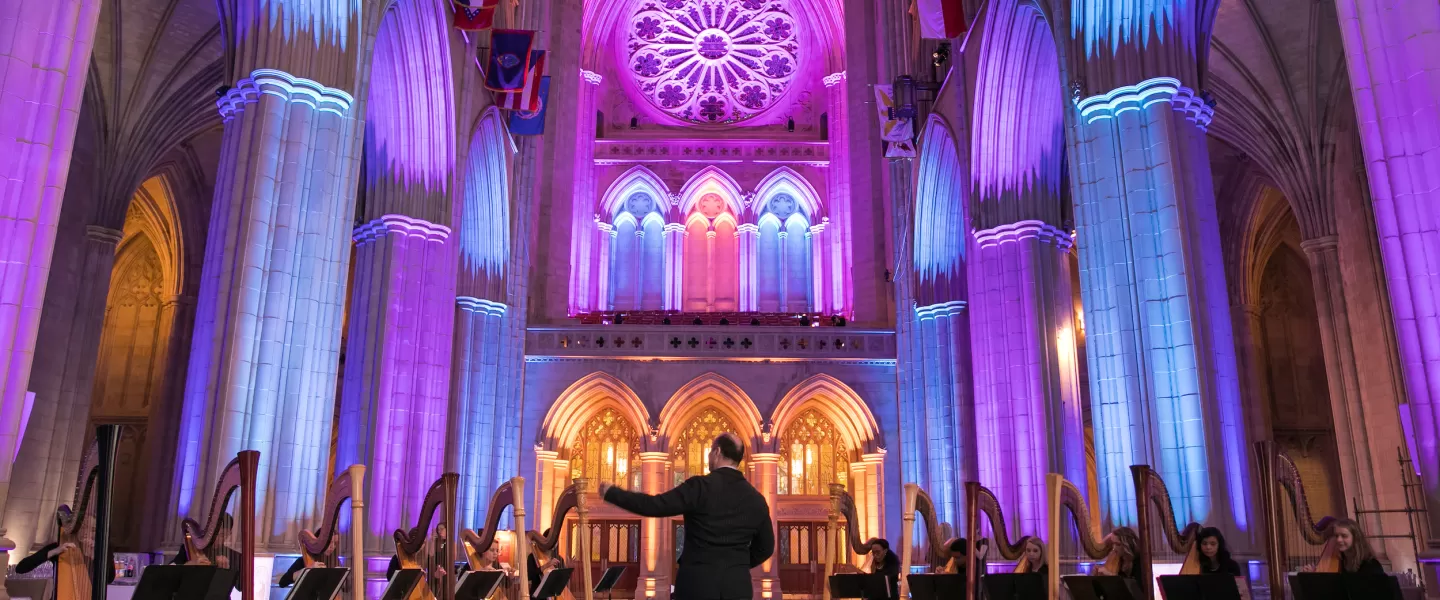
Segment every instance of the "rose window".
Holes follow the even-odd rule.
[[[754,117],[774,105],[790,86],[797,71],[798,37],[794,19],[778,0],[652,0],[642,5],[631,20],[629,31],[629,69],[642,94],[659,109],[684,121],[705,124],[735,123]]]

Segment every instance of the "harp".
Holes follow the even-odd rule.
[[[188,565],[216,566],[222,569],[238,570],[242,600],[254,600],[255,514],[255,486],[260,453],[251,449],[241,452],[221,471],[204,524],[189,518],[183,520],[181,526]],[[234,518],[226,509],[237,490],[239,494],[239,505]],[[238,526],[241,547],[238,552],[231,546],[233,534]]]
[[[444,567],[446,573],[440,582],[439,588],[441,600],[450,600],[453,596],[454,535],[448,526],[452,523],[459,477],[457,473],[445,473],[427,490],[418,514],[416,526],[408,530],[402,529],[395,530],[396,554],[401,569],[409,570],[422,569],[421,561],[425,560],[432,569],[426,574],[433,573],[434,566]],[[438,525],[447,525],[448,537],[443,556],[433,556],[426,552],[427,542],[432,542],[430,534],[437,512],[441,513]],[[428,580],[414,587],[406,600],[435,600],[436,596]]]
[[[299,534],[301,557],[306,568],[312,568],[322,563],[332,567],[340,567],[340,556],[343,552],[337,539],[341,536],[338,526],[344,501],[349,500],[351,510],[350,587],[353,600],[365,600],[364,564],[363,538],[353,533],[364,531],[364,476],[366,469],[363,465],[352,465],[333,480],[326,490],[325,502],[321,525],[315,530],[302,530]]]
[[[108,533],[110,506],[110,484],[114,469],[114,462],[120,434],[120,425],[102,425],[97,428],[96,438],[82,459],[72,503],[57,508],[58,541],[61,545],[74,544],[75,548],[65,550],[57,557],[55,571],[56,585],[54,599],[59,600],[102,600],[106,594],[109,570]]]
[[[1340,556],[1329,535],[1335,517],[1327,516],[1315,521],[1311,513],[1301,478],[1293,461],[1279,449],[1273,441],[1256,442],[1259,480],[1267,483],[1261,486],[1261,502],[1267,517],[1266,549],[1272,594],[1283,593],[1287,573],[1295,571],[1307,564],[1314,563],[1316,572],[1340,572]]]
[[[516,508],[515,530],[517,542],[515,553],[517,568],[523,569],[529,566],[523,557],[532,553],[542,565],[557,552],[568,513],[575,509],[579,519],[580,531],[588,531],[588,513],[586,496],[589,481],[583,478],[575,479],[557,498],[547,535],[523,528],[523,478],[516,478],[498,487],[491,499],[483,529],[478,532],[467,528],[460,533],[470,567],[476,570],[482,568],[480,555],[494,543],[501,515],[508,505]],[[589,535],[580,535],[577,541],[580,546],[582,580],[585,600],[591,600],[593,595],[590,564]],[[528,596],[528,574],[521,569],[520,586],[524,595],[521,600]],[[517,541],[523,537],[525,541],[523,548]]]
[[[824,554],[826,582],[835,572],[836,547],[847,547],[852,554],[861,555],[868,553],[865,541],[860,538],[854,498],[846,490],[844,485],[831,483],[828,488],[831,501],[828,522],[828,528],[825,534]],[[823,600],[831,600],[828,582],[823,588],[822,596]],[[839,521],[842,517],[845,519],[843,543],[837,536],[842,530]]]
[[[1175,517],[1171,498],[1163,479],[1149,465],[1132,465],[1131,469],[1136,491],[1138,540],[1136,560],[1146,573],[1152,573],[1158,538],[1163,537],[1174,557],[1184,556],[1179,575],[1200,574],[1198,535],[1202,527],[1199,523],[1191,522],[1181,530]],[[1154,586],[1143,586],[1147,598],[1154,600]]]
[[[986,542],[979,537],[980,514],[985,514],[988,518],[995,545],[1003,559],[1019,561],[1014,572],[1023,572],[1027,567],[1027,561],[1023,560],[1025,547],[1031,536],[1023,536],[1013,544],[1009,541],[1007,527],[998,500],[990,490],[977,482],[966,482],[966,543],[967,547],[966,596],[967,600],[975,600],[978,596],[978,584],[981,570],[984,566],[978,552],[986,550]]]
[[[928,494],[918,484],[910,483],[905,485],[905,504],[903,517],[902,539],[901,598],[908,591],[906,577],[913,562],[915,543],[913,539],[915,517],[918,513],[925,526],[925,536],[924,541],[926,548],[924,560],[928,570],[934,572],[944,567],[951,557],[951,552],[944,542],[949,526],[938,520],[933,502]]]
[[[1116,528],[1108,535],[1100,536],[1098,524],[1092,522],[1085,497],[1076,486],[1059,474],[1049,473],[1047,477],[1048,522],[1049,526],[1047,551],[1049,599],[1056,600],[1060,599],[1060,542],[1069,538],[1061,534],[1063,524],[1061,519],[1062,509],[1068,509],[1071,517],[1067,524],[1073,525],[1074,539],[1078,547],[1077,551],[1092,560],[1102,561],[1100,568],[1119,573],[1124,556],[1134,557],[1139,538],[1132,529],[1125,527]]]

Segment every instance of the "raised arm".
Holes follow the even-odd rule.
[[[754,568],[760,565],[774,554],[775,544],[773,525],[767,505],[762,522],[753,535],[750,546],[750,567]]]
[[[609,487],[603,497],[606,502],[641,516],[654,518],[678,516],[699,506],[702,493],[703,478],[697,476],[688,479],[679,486],[663,494],[653,495],[628,491],[615,487]]]

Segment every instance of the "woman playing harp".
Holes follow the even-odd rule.
[[[902,559],[901,575],[908,573],[913,562],[913,550],[915,543],[913,536],[915,518],[918,513],[925,526],[925,541],[926,555],[923,559],[928,572],[945,572],[953,564],[958,569],[956,558],[960,556],[960,550],[951,546],[956,542],[946,542],[949,526],[938,521],[931,497],[917,484],[909,483],[904,485],[905,493],[903,518],[901,555]],[[902,575],[902,587],[905,580]]]
[[[181,556],[175,561],[185,565],[213,566],[235,572],[235,588],[240,591],[243,600],[253,600],[255,584],[253,574],[255,551],[255,485],[260,453],[251,449],[239,453],[221,472],[203,525],[197,521],[187,518],[182,521],[181,528],[184,537]],[[238,490],[239,496],[234,518],[226,510]],[[240,549],[235,551],[231,537],[238,528]]]
[[[569,512],[573,509],[578,513],[581,531],[588,528],[588,514],[585,494],[588,487],[586,479],[577,479],[558,496],[552,515],[550,526],[541,534],[527,530],[521,533],[523,525],[523,511],[519,511],[515,523],[517,540],[524,538],[525,544],[517,544],[514,557],[517,566],[524,563],[526,576],[517,580],[508,595],[512,598],[520,597],[518,580],[529,581],[524,591],[526,597],[535,592],[544,574],[555,568],[561,568],[564,564],[558,553],[560,538]],[[506,508],[523,506],[523,479],[516,478],[498,487],[491,499],[482,530],[465,529],[460,534],[470,569],[484,570],[487,554],[498,558],[498,546],[495,541],[501,516]],[[582,558],[581,573],[586,600],[591,596],[588,536],[579,536],[580,554]],[[520,563],[522,553],[526,562]]]
[[[1178,575],[1196,575],[1205,572],[1217,572],[1222,568],[1236,578],[1237,587],[1243,597],[1248,597],[1248,582],[1239,571],[1238,565],[1228,558],[1228,550],[1218,529],[1204,529],[1200,523],[1192,522],[1180,529],[1174,513],[1172,500],[1160,474],[1147,465],[1131,465],[1131,471],[1136,491],[1138,542],[1136,558],[1143,572],[1152,573],[1158,542],[1162,537],[1170,551],[1176,557],[1184,556]],[[1142,586],[1147,597],[1154,597],[1154,586]],[[1209,552],[1202,552],[1202,540],[1207,540]]]
[[[986,571],[981,555],[986,547],[980,537],[980,514],[986,515],[999,552],[1003,559],[1017,561],[1016,573],[1028,572],[1029,564],[1026,558],[1026,549],[1032,537],[1023,535],[1014,545],[1009,542],[1009,533],[998,500],[990,490],[977,482],[966,482],[966,519],[968,543],[965,548],[967,563],[965,571],[967,579],[967,598],[973,600],[979,596],[979,576]]]
[[[1146,574],[1136,562],[1136,551],[1138,544],[1138,535],[1130,528],[1120,527],[1103,536],[1099,535],[1099,528],[1092,523],[1085,497],[1076,486],[1058,474],[1052,473],[1047,475],[1049,538],[1048,554],[1045,561],[1049,564],[1049,593],[1052,600],[1060,597],[1060,569],[1059,550],[1062,527],[1067,523],[1073,526],[1076,541],[1085,556],[1101,563],[1094,567],[1094,574],[1129,577],[1139,582],[1145,582]],[[1062,509],[1067,509],[1072,519],[1062,523]]]
[[[19,562],[14,569],[16,573],[25,574],[48,562],[54,563],[54,600],[91,600],[95,584],[91,575],[95,554],[97,505],[101,502],[109,503],[109,499],[99,497],[97,486],[102,467],[98,441],[90,446],[82,460],[72,503],[60,506],[56,512],[57,541],[46,545]],[[112,559],[105,562],[109,567],[106,583],[113,582],[115,575]],[[103,587],[99,590],[101,597],[105,593]],[[113,462],[113,451],[108,458]]]
[[[365,600],[363,538],[353,533],[365,531],[364,494],[360,493],[364,488],[364,476],[367,469],[362,465],[352,465],[336,477],[327,487],[321,525],[315,530],[305,529],[300,532],[299,538],[301,554],[283,575],[278,583],[279,587],[290,587],[299,577],[299,573],[305,569],[335,567],[341,566],[340,554],[348,550],[351,564],[349,587],[353,600]],[[351,517],[349,527],[351,544],[347,550],[340,542],[341,534],[339,527],[342,507],[346,501],[350,501]]]
[[[1335,518],[1328,516],[1314,521],[1299,473],[1291,459],[1272,441],[1262,441],[1255,444],[1258,461],[1258,480],[1269,483],[1262,485],[1260,497],[1268,528],[1265,542],[1270,580],[1274,589],[1281,589],[1287,580],[1286,574],[1308,565],[1317,572],[1340,572],[1339,552],[1332,528]]]
[[[427,581],[414,587],[407,596],[407,600],[432,600],[436,598],[448,599],[453,596],[453,574],[446,568],[454,564],[455,556],[445,526],[453,514],[459,476],[455,473],[445,473],[433,484],[426,494],[418,514],[416,526],[408,530],[398,529],[394,532],[396,547],[395,559],[400,570],[419,570],[425,572]],[[437,512],[441,515],[438,524],[433,531],[437,534],[433,540],[429,534]]]

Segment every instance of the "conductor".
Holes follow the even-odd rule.
[[[736,436],[726,433],[713,440],[707,459],[710,473],[691,477],[672,490],[656,496],[627,491],[606,483],[599,485],[604,501],[641,516],[658,518],[683,515],[685,531],[683,550],[675,580],[673,599],[678,600],[749,600],[753,597],[750,571],[772,556],[775,544],[771,518],[766,501],[737,468],[744,457],[744,447]]]

